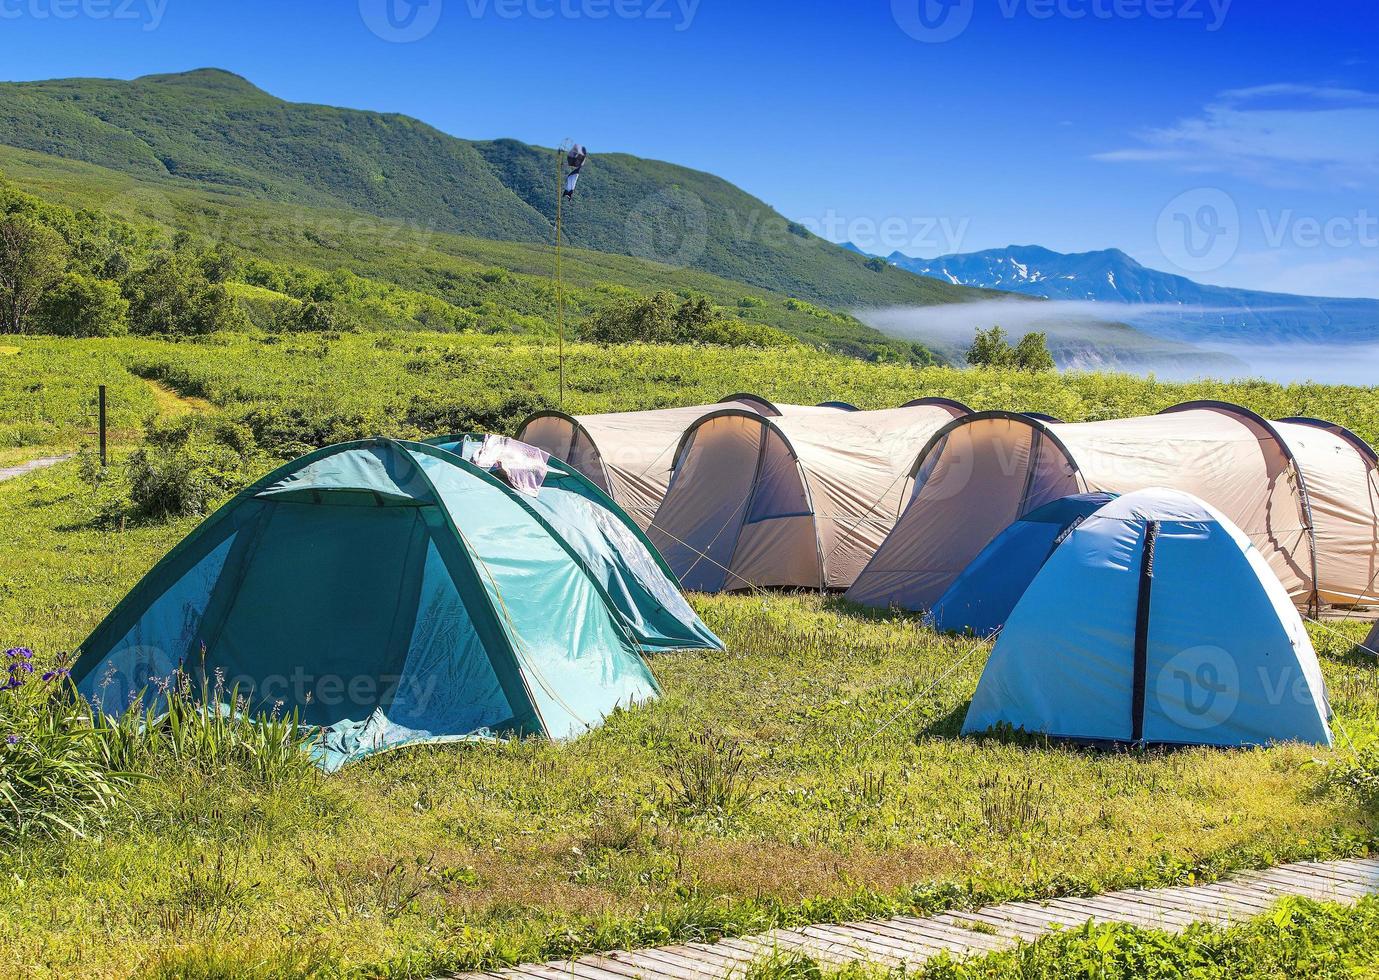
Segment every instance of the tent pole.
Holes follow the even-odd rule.
[[[563,146],[556,151],[556,192],[555,253],[556,297],[558,332],[558,357],[559,391],[558,404],[560,409],[564,411],[564,391],[565,387],[564,368],[564,306],[561,259],[561,236],[563,189]]]

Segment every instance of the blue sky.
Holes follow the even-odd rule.
[[[232,69],[282,98],[408,113],[465,138],[509,136],[549,145],[573,136],[597,152],[617,149],[717,172],[822,234],[921,255],[1030,243],[1071,251],[1117,246],[1150,265],[1216,283],[1321,294],[1379,296],[1379,8],[1369,0],[1337,0],[1318,6],[1262,0],[462,0],[341,0],[337,3],[185,0],[0,0],[0,77],[28,79],[82,75],[120,77],[209,66]]]

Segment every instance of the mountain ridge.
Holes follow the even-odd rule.
[[[552,239],[556,195],[555,150],[510,139],[465,140],[405,115],[280,100],[237,74],[214,67],[131,79],[77,79],[0,83],[0,144],[97,165],[139,177],[163,179],[270,201],[350,210],[455,234],[502,241],[546,242]],[[837,308],[962,302],[985,294],[874,262],[827,242],[728,181],[713,174],[621,153],[600,153],[595,146],[574,202],[563,214],[564,241],[579,247],[686,267]]]
[[[1160,308],[1138,314],[1121,310],[1112,315],[1148,332],[1178,340],[1358,342],[1379,340],[1379,300],[1361,297],[1321,297],[1232,288],[1199,283],[1183,275],[1151,269],[1117,248],[1065,254],[1037,245],[1013,246],[920,259],[893,252],[886,260],[899,267],[955,285],[976,286],[1049,299],[1152,306]]]

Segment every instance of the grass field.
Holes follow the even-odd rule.
[[[19,976],[417,976],[591,949],[760,930],[770,926],[1200,878],[1277,861],[1366,853],[1376,840],[1375,815],[1328,786],[1327,767],[1347,754],[1284,746],[1266,750],[1105,753],[956,735],[989,646],[930,633],[910,616],[866,613],[816,595],[696,597],[701,614],[728,642],[727,654],[681,653],[653,660],[666,696],[569,745],[530,742],[414,750],[384,755],[329,777],[312,775],[269,786],[236,769],[167,768],[141,783],[91,840],[29,841],[0,855],[0,974]],[[90,385],[111,384],[122,428],[136,434],[144,415],[216,408],[256,419],[286,442],[377,432],[412,434],[513,419],[555,397],[550,348],[528,342],[449,336],[364,334],[264,344],[245,337],[207,344],[6,339],[21,352],[1,359],[0,433],[24,424],[45,433],[31,447],[74,448],[86,439]],[[788,359],[709,348],[575,348],[570,361],[574,410],[688,402],[751,389],[786,402],[847,398],[870,408],[939,393],[982,407],[1026,408],[1076,420],[1151,411],[1192,397],[1230,398],[1268,415],[1319,414],[1378,437],[1372,390],[1255,384],[1172,385],[1112,376],[1036,377],[867,365],[814,353]],[[0,485],[0,645],[32,645],[44,661],[69,650],[195,520],[115,525],[101,519],[102,499],[74,462]],[[1363,747],[1379,736],[1379,673],[1351,648],[1363,626],[1314,631],[1341,731]],[[41,370],[46,398],[39,404],[10,394]]]

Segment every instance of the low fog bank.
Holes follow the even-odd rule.
[[[1205,312],[1176,306],[1138,305],[1080,301],[1046,301],[996,300],[938,306],[881,308],[855,311],[855,315],[868,325],[895,337],[923,342],[951,358],[960,358],[977,330],[999,325],[1014,339],[1031,330],[1046,333],[1057,364],[1062,370],[1117,370],[1175,380],[1255,377],[1282,383],[1310,381],[1332,384],[1379,385],[1379,342],[1326,345],[1313,342],[1233,343],[1212,339],[1192,343],[1156,336],[1141,327],[1126,326],[1126,322]]]

